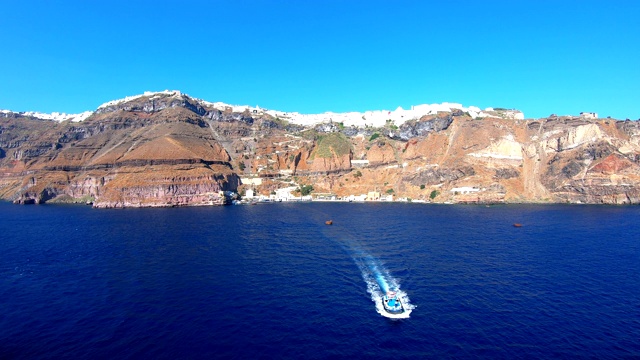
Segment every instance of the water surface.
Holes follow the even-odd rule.
[[[640,207],[599,206],[445,206],[417,204],[366,204],[320,203],[161,209],[98,210],[83,206],[19,206],[1,203],[0,212],[0,358],[269,358],[386,357],[401,358],[434,357],[540,358],[579,357],[615,358],[640,356]],[[392,320],[380,315],[374,301],[381,291],[380,276],[386,284],[400,290],[414,308],[408,319]],[[333,218],[332,227],[323,223]]]

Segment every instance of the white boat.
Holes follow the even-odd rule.
[[[391,314],[397,315],[398,314],[404,314],[405,310],[399,297],[398,297],[396,292],[392,291],[388,291],[382,298],[382,304],[385,311]]]

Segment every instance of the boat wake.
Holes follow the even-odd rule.
[[[365,282],[367,287],[367,291],[375,305],[376,311],[381,315],[388,318],[397,319],[404,319],[409,318],[412,311],[416,306],[411,303],[407,293],[401,290],[399,281],[390,274],[380,261],[365,251],[356,237],[344,233],[349,231],[341,227],[338,233],[338,228],[326,226],[324,229],[326,236],[338,242],[352,258],[361,272],[362,277]],[[396,311],[394,310],[388,311],[383,304],[385,297],[391,294],[400,304],[400,313],[391,313]],[[332,218],[327,214],[318,214],[317,218]],[[329,221],[324,222],[328,225]]]
[[[401,290],[398,280],[392,276],[382,265],[378,260],[361,250],[358,250],[353,252],[353,258],[360,270],[364,281],[367,285],[367,292],[371,295],[371,299],[374,303],[376,307],[376,311],[381,315],[388,318],[398,319],[409,318],[411,313],[415,306],[411,304],[407,293]],[[390,313],[385,310],[382,302],[384,298],[382,297],[390,291],[395,292],[397,297],[401,302],[404,308],[404,312],[397,314]]]

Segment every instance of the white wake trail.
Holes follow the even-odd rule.
[[[412,311],[416,306],[411,304],[407,293],[401,290],[399,281],[390,274],[382,265],[379,261],[361,250],[354,250],[352,256],[354,261],[360,269],[363,279],[367,285],[367,292],[371,295],[371,299],[374,303],[376,307],[376,311],[381,315],[390,318],[400,319],[403,318],[409,318]],[[384,310],[382,303],[382,297],[389,291],[395,291],[402,303],[405,310],[402,314],[391,314]]]

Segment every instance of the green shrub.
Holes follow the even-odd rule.
[[[439,194],[439,192],[437,190],[433,190],[430,194],[430,199],[432,199],[432,200],[436,198]]]
[[[311,185],[302,185],[299,189],[300,192],[302,196],[306,196],[310,194],[313,190],[313,186]]]
[[[377,133],[372,134],[369,140],[370,141],[372,141],[376,139],[380,136],[380,134],[376,132]]]
[[[317,149],[315,155],[321,158],[329,158],[333,157],[333,152],[337,156],[342,156],[348,154],[351,150],[351,145],[349,141],[346,136],[341,133],[331,133],[326,135],[320,136],[317,141]]]

